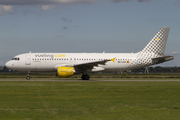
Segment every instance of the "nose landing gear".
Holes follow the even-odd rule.
[[[26,77],[27,80],[30,80],[30,71],[28,71],[28,73]]]
[[[30,80],[30,76],[27,76],[26,79],[29,80]]]

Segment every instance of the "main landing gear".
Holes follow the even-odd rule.
[[[90,78],[90,76],[89,75],[85,75],[83,74],[81,78],[83,79],[81,80],[89,80]]]
[[[30,71],[28,71],[28,73],[26,77],[27,80],[30,80]]]

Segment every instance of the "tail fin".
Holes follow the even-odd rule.
[[[164,27],[162,28],[158,31],[158,32],[153,38],[146,46],[142,51],[139,52],[144,53],[153,53],[159,55],[164,55],[165,47],[166,47],[166,43],[167,41],[170,28],[171,27]]]
[[[173,59],[173,56],[165,56],[164,53],[166,45],[166,43],[167,41],[170,28],[168,26],[167,28],[163,27],[164,28],[161,28],[158,32],[153,38],[146,46],[142,51],[138,52],[137,57],[130,65],[128,68],[129,69],[134,69],[144,67],[151,65],[160,63],[168,61]]]

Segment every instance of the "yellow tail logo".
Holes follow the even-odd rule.
[[[111,59],[111,61],[115,62],[116,56],[115,58]]]

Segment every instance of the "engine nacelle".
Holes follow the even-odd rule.
[[[57,76],[60,77],[66,77],[73,76],[74,72],[75,72],[74,67],[58,67],[57,70]]]

